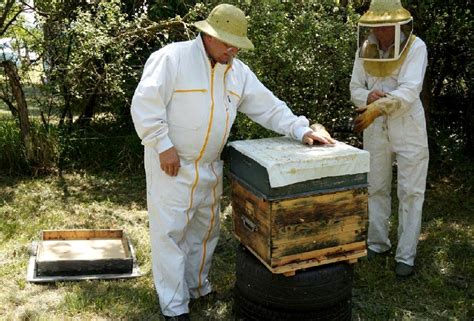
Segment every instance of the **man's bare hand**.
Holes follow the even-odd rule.
[[[163,171],[170,176],[177,176],[180,166],[180,162],[178,154],[175,148],[173,147],[172,147],[164,151],[159,154],[160,166]]]
[[[368,105],[379,99],[383,97],[385,97],[385,93],[382,91],[377,89],[370,92],[367,98],[367,105]]]
[[[313,145],[316,141],[316,143],[325,144],[335,144],[336,142],[330,135],[322,125],[318,124],[314,124],[309,127],[314,131],[309,131],[304,134],[303,139],[303,143],[310,145]]]

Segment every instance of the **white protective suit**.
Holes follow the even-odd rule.
[[[146,63],[142,77],[133,98],[131,111],[136,130],[145,148],[145,165],[147,185],[147,199],[149,216],[154,280],[163,314],[171,316],[187,313],[189,299],[209,294],[211,288],[207,278],[213,253],[217,243],[219,231],[219,201],[222,191],[222,177],[223,165],[220,157],[238,110],[267,128],[301,141],[305,132],[310,131],[308,119],[294,115],[284,102],[280,101],[262,84],[248,67],[238,59],[234,59],[231,65],[217,64],[212,68],[200,35],[195,40],[171,44],[152,54]],[[176,148],[182,164],[176,177],[169,176],[160,169],[159,154],[173,146]]]
[[[378,117],[363,133],[363,140],[364,148],[370,152],[370,171],[368,175],[369,207],[369,218],[368,247],[372,250],[379,253],[389,250],[391,245],[388,235],[389,229],[389,219],[391,212],[391,199],[392,163],[396,158],[398,170],[397,180],[398,184],[397,191],[399,202],[398,216],[399,220],[398,231],[398,243],[395,261],[413,266],[421,227],[421,219],[429,157],[424,110],[419,96],[421,91],[425,72],[427,65],[427,49],[422,39],[416,38],[409,50],[405,60],[397,70],[387,77],[373,77],[365,71],[362,60],[356,55],[350,87],[352,101],[358,108],[367,105],[367,98],[370,91],[378,89],[401,101],[401,107],[385,116]]]

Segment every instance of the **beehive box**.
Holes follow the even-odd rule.
[[[122,230],[44,230],[41,239],[37,246],[37,250],[35,258],[35,267],[36,275],[40,277],[45,276],[63,276],[84,275],[117,274],[132,273],[133,265],[133,258],[129,243]]]
[[[367,152],[339,142],[332,146],[317,145],[308,147],[286,137],[273,138],[231,142],[229,151],[232,186],[232,198],[234,233],[241,243],[249,249],[274,273],[294,274],[296,270],[339,261],[355,262],[358,258],[366,255],[365,245],[367,222],[367,173],[369,169],[369,156]]]

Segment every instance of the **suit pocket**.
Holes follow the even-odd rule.
[[[182,128],[195,130],[200,128],[207,120],[209,111],[209,104],[210,106],[208,91],[207,89],[185,89],[179,90],[179,89],[174,92],[173,97],[167,111],[168,125]]]

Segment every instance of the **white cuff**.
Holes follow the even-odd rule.
[[[166,136],[164,137],[158,141],[159,140],[155,140],[151,142],[146,142],[145,144],[142,140],[142,144],[145,146],[153,148],[159,153],[165,151],[174,146],[168,136]]]
[[[311,128],[307,127],[299,127],[294,130],[294,134],[296,138],[299,142],[302,142],[303,140],[304,134],[308,132],[312,132],[313,130]]]

